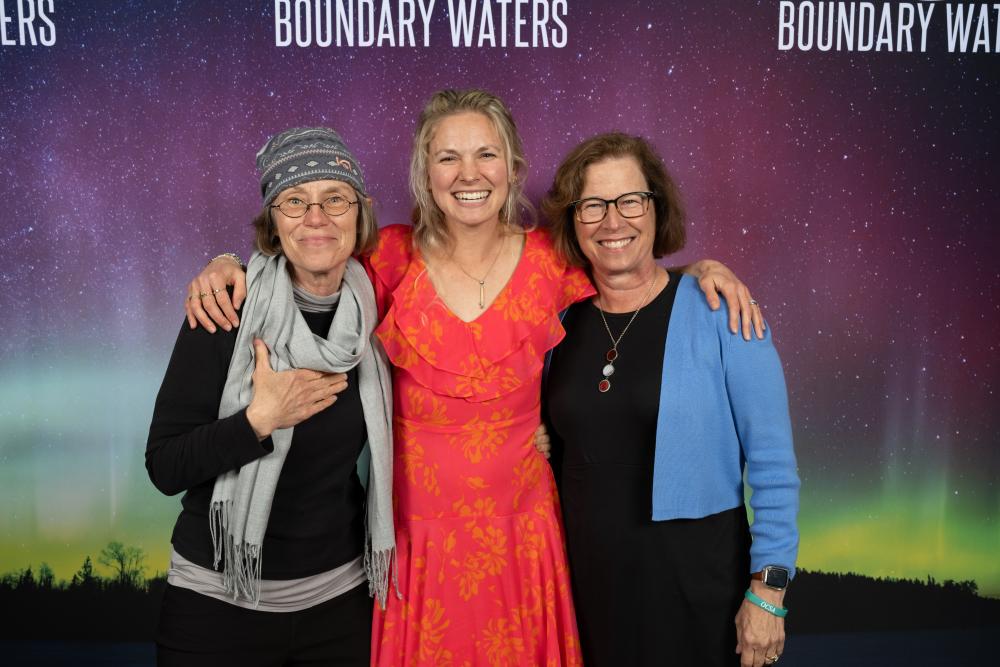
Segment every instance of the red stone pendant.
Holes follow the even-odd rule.
[[[611,384],[609,380],[605,378],[599,382],[598,388],[601,393],[606,393],[610,388]]]
[[[606,354],[606,360],[611,363],[617,359],[618,354],[616,349],[612,348]]]

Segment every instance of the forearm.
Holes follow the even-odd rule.
[[[192,331],[182,326],[156,400],[146,448],[146,465],[150,478],[158,489],[169,495],[186,490],[266,454],[271,450],[270,439],[259,441],[247,420],[244,409],[221,420],[217,414],[235,339],[235,332],[213,336],[201,330]]]
[[[273,448],[270,438],[259,441],[247,420],[243,410],[231,416],[195,427],[182,433],[170,434],[172,425],[155,413],[146,450],[146,468],[152,482],[163,494],[173,495],[239,467],[269,453]]]

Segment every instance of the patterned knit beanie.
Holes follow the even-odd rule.
[[[341,138],[335,131],[325,128],[292,128],[273,137],[257,152],[256,165],[260,175],[260,183],[265,206],[270,205],[281,191],[299,184],[319,180],[330,179],[345,182],[353,186],[361,196],[366,196],[363,174],[357,161],[347,148]]]

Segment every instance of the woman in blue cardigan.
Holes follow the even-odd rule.
[[[746,342],[730,333],[726,312],[709,309],[694,279],[659,267],[655,259],[680,250],[686,235],[677,190],[656,153],[643,139],[613,132],[580,143],[561,164],[542,208],[552,223],[555,243],[567,259],[589,271],[598,295],[569,308],[562,320],[568,335],[553,353],[544,394],[556,453],[576,607],[585,663],[590,667],[617,665],[766,665],[778,661],[784,646],[784,591],[794,572],[798,541],[796,522],[799,490],[783,373],[769,334]],[[744,470],[755,518],[749,528],[744,505]]]

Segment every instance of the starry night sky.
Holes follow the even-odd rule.
[[[218,251],[250,252],[249,222],[260,204],[253,155],[267,137],[292,125],[325,125],[338,129],[362,163],[383,224],[408,220],[407,161],[415,119],[425,99],[441,87],[485,87],[506,99],[518,120],[531,166],[528,189],[537,201],[561,156],[590,133],[615,129],[644,134],[659,148],[680,185],[690,216],[689,245],[671,264],[706,256],[723,260],[751,285],[773,329],[787,371],[802,485],[800,567],[891,576],[975,579],[984,593],[1000,596],[1000,418],[997,411],[1000,203],[994,167],[1000,145],[1000,54],[947,54],[943,28],[932,33],[927,54],[780,52],[776,47],[777,2],[569,2],[567,48],[451,48],[445,0],[435,2],[431,48],[275,48],[272,2],[121,2],[94,9],[56,0],[57,44],[52,47],[0,47],[0,177],[5,219],[0,244],[0,573],[47,560],[64,579],[111,538],[142,546],[150,555],[150,571],[164,570],[177,499],[160,497],[144,476],[143,449],[153,402],[181,317],[186,282]]]

